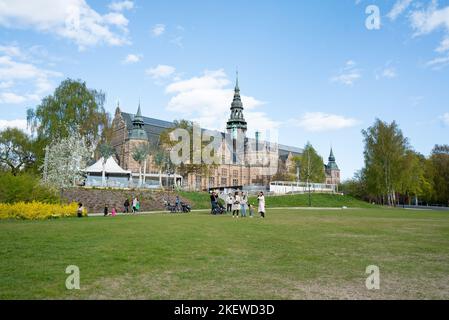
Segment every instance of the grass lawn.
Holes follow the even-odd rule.
[[[358,200],[352,197],[346,195],[330,194],[312,194],[311,199],[311,203],[313,207],[339,207],[346,206],[350,208],[374,208],[375,206],[363,201]],[[308,194],[296,194],[294,195],[272,196],[266,197],[266,203],[267,207],[309,207]],[[203,209],[210,208],[210,194],[203,192],[180,192],[179,194],[190,202],[195,209]],[[250,196],[250,202],[257,205],[257,200],[255,196]]]
[[[397,298],[401,299],[416,298],[449,298],[449,215],[443,212],[399,210],[377,208],[342,210],[302,210],[282,209],[269,211],[266,219],[233,219],[229,216],[211,216],[205,213],[194,213],[186,215],[156,214],[134,216],[75,218],[41,221],[0,221],[0,298],[27,299],[97,299],[101,298],[130,299],[294,299]],[[65,287],[65,270],[68,265],[79,265],[81,276],[81,290],[68,291]],[[368,265],[380,266],[381,288],[375,292],[365,289],[365,270]]]

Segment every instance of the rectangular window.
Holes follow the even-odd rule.
[[[239,182],[238,184],[238,179],[233,179],[233,186],[238,186]]]
[[[221,178],[221,186],[227,186],[227,178]]]
[[[209,177],[209,186],[211,187],[215,186],[215,178],[213,177]]]
[[[238,170],[234,170],[233,172],[233,176],[234,178],[238,178]]]
[[[222,174],[223,176],[227,176],[228,172],[227,174],[227,169],[222,169]]]

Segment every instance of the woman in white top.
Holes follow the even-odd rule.
[[[239,218],[240,204],[241,198],[238,192],[235,192],[234,201],[232,206],[233,214],[233,219],[236,215],[237,218]]]
[[[230,212],[232,211],[233,200],[234,202],[232,195],[232,194],[229,193],[227,196],[226,201],[227,206],[227,210],[225,211]]]
[[[263,192],[260,192],[258,198],[258,212],[260,213],[262,218],[265,218],[265,200]]]

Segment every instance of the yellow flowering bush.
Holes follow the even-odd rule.
[[[36,201],[26,203],[24,202],[19,202],[11,204],[4,203],[0,203],[0,219],[26,219],[33,220],[54,218],[67,217],[76,217],[77,215],[78,204],[76,203],[66,204],[62,205],[58,204],[53,204],[37,202]],[[87,214],[84,209],[83,215]]]

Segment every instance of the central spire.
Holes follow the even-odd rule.
[[[140,99],[137,112],[134,117],[132,121],[133,127],[131,131],[130,136],[131,139],[140,140],[148,140],[148,137],[146,132],[143,127],[144,127],[144,120],[141,112]]]
[[[243,113],[243,105],[241,100],[239,84],[238,77],[238,71],[236,71],[236,83],[234,91],[234,97],[231,106],[231,114],[229,119],[227,123],[227,129],[241,129],[244,131],[248,130],[247,129],[247,123],[244,118]]]

